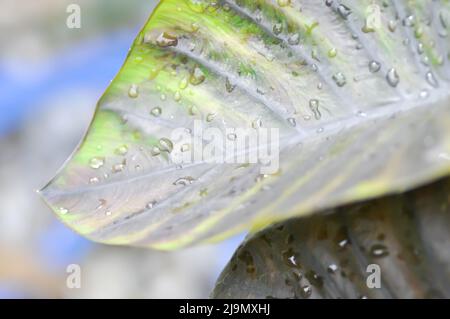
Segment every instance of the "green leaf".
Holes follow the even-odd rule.
[[[247,229],[257,230],[273,223],[297,216],[305,216],[335,206],[407,190],[447,175],[450,171],[449,42],[448,31],[450,1],[311,1],[247,1],[165,0],[160,3],[135,41],[124,65],[99,102],[92,124],[79,147],[58,174],[41,192],[47,203],[66,224],[87,237],[103,243],[173,249],[200,242],[219,240]],[[169,139],[175,128],[193,129],[195,121],[200,121],[205,128],[218,128],[224,136],[229,128],[248,128],[259,132],[268,128],[279,128],[279,170],[274,174],[261,175],[263,164],[225,164],[197,161],[180,167],[174,160],[185,146]]]
[[[415,298],[450,298],[450,253],[448,248],[450,244],[450,178],[404,194],[343,207],[329,215],[315,215],[307,218],[288,221],[264,231],[244,243],[238,250],[219,278],[213,296],[217,298]],[[379,288],[371,288],[366,284],[377,284],[375,276],[379,274]]]

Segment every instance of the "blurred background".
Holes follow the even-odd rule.
[[[242,239],[238,236],[219,245],[198,247],[173,253],[164,253],[141,249],[112,247],[95,244],[83,239],[59,223],[35,192],[53,176],[81,139],[91,119],[97,101],[120,67],[134,38],[156,5],[158,0],[0,0],[0,298],[207,298],[216,279]],[[78,264],[81,268],[81,289],[69,289],[66,284],[67,274],[66,269],[69,264]],[[65,23],[68,17],[67,8],[73,2],[81,7],[81,29],[69,29]]]

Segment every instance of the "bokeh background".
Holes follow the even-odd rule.
[[[53,176],[81,139],[90,121],[97,101],[120,67],[134,38],[158,2],[153,0],[0,0],[0,298],[207,298],[216,279],[242,239],[242,235],[217,245],[198,247],[172,253],[165,253],[142,249],[104,246],[87,241],[63,226],[43,203],[35,192]],[[81,6],[81,29],[70,29],[66,27],[67,7],[71,2]],[[69,264],[78,264],[81,268],[81,289],[69,289],[66,285],[66,269]]]

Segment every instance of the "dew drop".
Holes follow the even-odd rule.
[[[331,48],[328,52],[328,56],[331,58],[333,58],[337,56],[337,49],[335,48]]]
[[[191,22],[191,28],[193,32],[195,32],[199,30],[199,27],[198,23],[193,22],[192,24]]]
[[[433,87],[436,88],[438,87],[438,83],[436,79],[431,71],[430,71],[426,73],[426,79],[429,84]]]
[[[168,152],[168,153],[172,152],[173,148],[173,144],[171,140],[167,138],[161,138],[159,141],[159,150],[164,152]]]
[[[287,120],[289,124],[293,127],[296,127],[297,123],[296,125],[296,121],[295,118],[288,118]]]
[[[178,102],[180,101],[182,97],[180,91],[176,91],[174,95],[174,99],[177,103]]]
[[[177,37],[166,32],[164,32],[160,34],[156,41],[156,44],[160,47],[167,47],[174,46],[178,45],[178,41]]]
[[[215,113],[209,113],[206,118],[207,122],[211,122],[215,119],[216,115]]]
[[[190,145],[188,144],[183,144],[180,149],[182,153],[183,152],[188,152],[190,149]]]
[[[335,264],[330,264],[327,268],[328,273],[332,274],[336,273],[337,269],[338,271],[338,266]]]
[[[254,120],[252,123],[252,128],[255,129],[261,128],[263,124],[262,125],[262,120],[258,118],[259,119]]]
[[[395,68],[391,68],[388,72],[386,76],[387,82],[388,82],[390,86],[395,87],[398,85],[400,80],[397,72]]]
[[[347,19],[348,17],[351,13],[351,9],[348,7],[342,4],[340,4],[337,9],[337,11],[339,14],[343,19]]]
[[[95,177],[93,177],[89,179],[89,183],[91,184],[95,184],[99,182],[99,178]]]
[[[314,115],[314,116],[316,120],[320,120],[322,115],[319,109],[319,101],[316,99],[311,99],[309,102],[309,106]]]
[[[161,149],[159,147],[155,146],[151,149],[151,152],[152,156],[156,156],[160,155],[161,151]]]
[[[390,20],[388,23],[388,28],[390,31],[391,32],[395,32],[397,27],[397,21],[393,20]]]
[[[291,35],[288,40],[288,43],[291,45],[298,45],[300,42],[300,38],[299,34],[296,33],[296,34]]]
[[[150,111],[151,115],[153,115],[155,117],[159,117],[162,113],[162,109],[159,107],[155,107]]]
[[[337,85],[340,87],[343,87],[346,83],[346,78],[344,74],[340,72],[337,73],[332,76],[332,77],[336,84]]]
[[[421,91],[419,95],[419,96],[421,99],[425,99],[428,98],[429,94],[428,90],[425,89]]]
[[[278,35],[282,33],[283,29],[283,27],[281,23],[278,23],[273,26],[273,31],[275,35]]]
[[[129,97],[132,98],[137,98],[139,95],[139,88],[136,84],[132,84],[129,89],[128,94]]]
[[[205,80],[205,75],[202,70],[198,67],[196,67],[192,73],[189,79],[189,82],[193,85],[198,85],[204,82]]]
[[[152,201],[150,202],[146,205],[146,209],[153,209],[157,202],[156,201]]]
[[[186,186],[192,184],[195,180],[195,179],[189,176],[187,177],[183,177],[176,180],[173,184],[173,185],[178,186]]]
[[[237,85],[233,85],[230,81],[228,77],[227,76],[225,84],[226,88],[226,90],[228,93],[232,93],[234,90],[236,86]]]
[[[61,215],[65,215],[69,213],[69,210],[67,208],[61,207],[57,209],[57,212]]]
[[[107,201],[104,199],[99,199],[99,204],[96,208],[96,210],[100,210],[101,209],[106,205]]]
[[[283,252],[282,255],[284,263],[288,266],[294,268],[300,268],[299,264],[297,262],[297,258],[295,253],[292,248],[289,248],[289,249]]]
[[[315,272],[311,270],[305,274],[305,276],[312,285],[319,288],[323,286],[323,278],[320,276]]]
[[[123,171],[125,167],[126,163],[124,160],[122,163],[113,165],[112,170],[113,173],[118,173]]]
[[[121,155],[123,156],[127,154],[128,152],[128,146],[126,145],[122,145],[118,147],[115,151],[115,152],[117,155]]]
[[[389,253],[386,247],[386,246],[380,244],[376,244],[372,246],[370,251],[372,256],[378,258],[380,258],[385,257],[389,255]]]
[[[302,287],[301,288],[301,294],[303,298],[309,298],[312,294],[312,290],[311,286],[307,285]]]
[[[182,90],[186,89],[188,85],[188,80],[185,76],[180,82],[179,84],[179,88]]]
[[[91,168],[96,169],[98,169],[103,166],[105,162],[104,158],[99,157],[95,157],[91,159],[89,164]]]
[[[403,21],[403,25],[407,27],[413,27],[415,24],[415,17],[414,15],[410,15],[406,17]]]
[[[371,73],[375,73],[379,71],[381,68],[381,64],[378,62],[373,60],[369,62],[369,70]]]

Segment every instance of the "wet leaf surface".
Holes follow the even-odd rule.
[[[46,201],[64,223],[93,240],[110,244],[142,246],[163,249],[174,249],[200,242],[216,241],[249,228],[259,229],[292,217],[309,215],[336,206],[411,189],[447,175],[450,171],[449,42],[448,31],[450,1],[345,1],[288,1],[281,6],[275,1],[249,1],[163,0],[158,6],[136,39],[121,70],[100,100],[90,129],[78,148],[57,175],[41,192]],[[200,160],[181,166],[174,160],[192,146],[170,138],[175,128],[183,128],[193,132],[196,121],[206,128],[216,128],[231,141],[237,138],[226,129],[245,128],[260,131],[265,128],[279,129],[279,168],[275,174],[261,174],[262,163],[252,165],[211,163]],[[205,145],[205,140],[196,138],[196,142]]]
[[[266,230],[247,240],[238,250],[218,280],[213,296],[219,298],[450,298],[450,180],[446,179],[404,194],[347,206],[315,216],[290,220]],[[375,270],[368,265],[379,267],[381,287],[370,289],[366,282],[374,283],[372,275]]]

